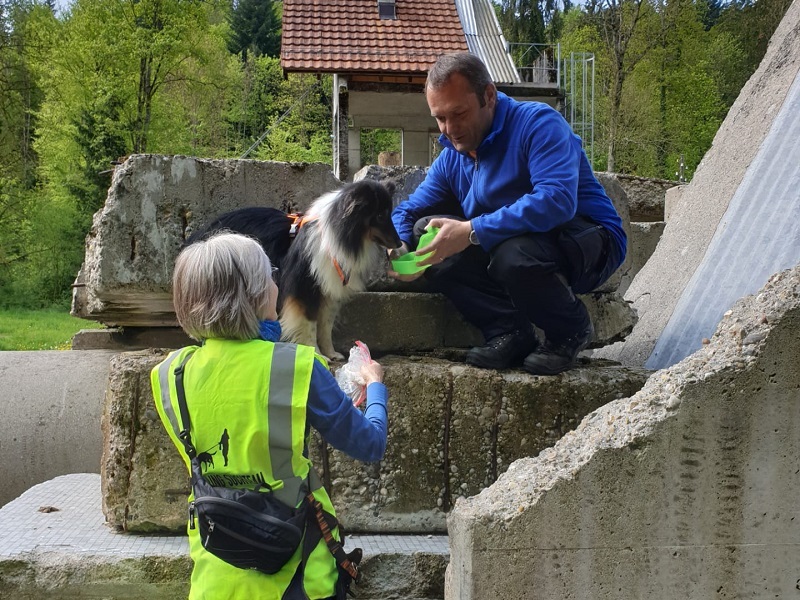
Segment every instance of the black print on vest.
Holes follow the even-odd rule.
[[[211,452],[212,447],[213,448],[220,450],[224,461],[224,466],[228,466],[229,435],[225,427],[219,442],[204,452],[198,453],[197,458],[204,473],[210,468],[214,467],[214,461],[213,457],[218,452]]]
[[[221,450],[224,461],[224,466],[228,466],[229,435],[228,435],[227,428],[225,428],[218,444],[219,449]]]

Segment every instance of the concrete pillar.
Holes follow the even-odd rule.
[[[333,165],[334,175],[341,180],[347,179],[349,175],[348,130],[349,109],[347,79],[334,73],[333,84]]]

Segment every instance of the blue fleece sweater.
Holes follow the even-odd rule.
[[[626,237],[621,220],[611,201],[594,175],[579,138],[560,114],[548,105],[537,102],[518,102],[499,91],[492,128],[477,150],[476,158],[458,152],[443,134],[439,139],[444,148],[430,168],[425,179],[409,197],[394,209],[392,218],[401,239],[411,247],[413,224],[421,217],[436,214],[462,215],[471,220],[481,246],[488,251],[504,240],[524,233],[548,231],[567,222],[577,214],[588,217],[607,228],[619,249],[620,263],[625,259]]]

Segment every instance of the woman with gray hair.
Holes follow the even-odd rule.
[[[334,508],[309,459],[306,441],[310,426],[317,430],[325,441],[359,461],[374,462],[384,457],[387,431],[387,391],[382,382],[383,368],[373,360],[360,371],[367,385],[366,411],[362,414],[343,391],[312,347],[279,342],[280,332],[276,309],[278,290],[270,261],[257,241],[242,235],[224,232],[183,248],[176,261],[173,278],[173,301],[178,322],[188,335],[202,343],[175,351],[151,371],[151,380],[158,412],[167,431],[191,472],[176,416],[180,414],[175,389],[175,369],[184,363],[183,382],[193,441],[207,481],[217,486],[253,489],[267,483],[281,502],[297,508],[309,490],[327,513],[335,515]],[[188,528],[193,569],[189,599],[206,600],[241,598],[342,599],[349,584],[322,538],[308,554],[303,543],[284,567],[274,574],[234,567],[204,549],[198,529]],[[332,531],[335,540],[342,540],[337,527]]]

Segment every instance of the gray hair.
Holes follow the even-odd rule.
[[[256,240],[243,235],[223,231],[207,239],[193,243],[182,250],[176,260],[173,276],[173,303],[178,322],[188,335],[197,340],[212,338],[233,339],[253,339],[259,336],[259,316],[269,300],[271,276],[271,263],[261,246]]]
[[[475,92],[480,102],[480,107],[485,105],[484,95],[488,85],[494,84],[486,67],[480,58],[467,52],[441,54],[434,65],[429,70],[425,86],[426,93],[429,89],[438,89],[445,85],[452,75],[459,74],[467,80]]]

